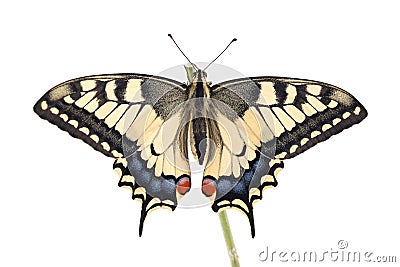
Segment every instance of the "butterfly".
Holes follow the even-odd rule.
[[[366,118],[367,112],[363,105],[349,93],[333,85],[312,80],[267,76],[235,79],[212,85],[207,80],[207,73],[193,65],[194,71],[191,82],[185,83],[162,77],[143,74],[117,74],[89,76],[70,80],[57,85],[40,98],[34,106],[35,113],[114,160],[113,167],[119,177],[118,186],[129,188],[132,192],[132,198],[141,201],[141,214],[138,235],[142,235],[144,221],[148,213],[160,207],[173,210],[177,207],[179,200],[191,190],[192,185],[189,153],[204,166],[201,191],[210,201],[214,212],[229,208],[241,210],[249,219],[252,238],[255,234],[253,206],[256,201],[262,199],[265,188],[277,186],[277,175],[284,167],[284,160],[292,158],[334,135]]]

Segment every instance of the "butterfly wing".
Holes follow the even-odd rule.
[[[235,180],[230,177],[215,177],[217,192],[221,181],[228,180],[231,184],[229,191],[217,196],[212,206],[213,210],[217,211],[223,208],[235,208],[244,212],[249,218],[253,237],[254,232],[253,205],[255,201],[262,198],[263,190],[267,187],[277,185],[276,178],[277,174],[283,167],[283,160],[293,157],[349,127],[363,120],[367,115],[366,109],[349,93],[335,86],[324,83],[308,80],[274,77],[255,77],[234,80],[215,85],[211,88],[212,98],[229,106],[238,115],[233,121],[235,125],[248,124],[250,129],[254,129],[261,132],[252,136],[255,149],[255,157],[248,160],[248,166],[242,165],[240,179]],[[275,138],[262,136],[269,136],[271,130]],[[274,146],[271,142],[276,142]]]
[[[48,91],[34,106],[34,110],[40,117],[49,121],[68,133],[72,136],[82,140],[95,149],[107,156],[115,158],[114,167],[119,176],[119,186],[127,187],[132,190],[132,198],[142,201],[142,213],[139,232],[142,233],[143,223],[148,213],[156,207],[164,207],[175,209],[179,195],[176,189],[179,184],[190,179],[189,165],[187,159],[187,155],[183,155],[181,140],[183,135],[178,123],[183,111],[177,107],[187,99],[186,85],[177,82],[166,78],[137,74],[119,74],[115,75],[102,75],[79,78],[65,82]]]
[[[349,127],[360,122],[367,116],[367,112],[363,105],[349,93],[335,86],[317,81],[299,79],[275,77],[253,77],[255,78],[233,80],[213,87],[214,97],[220,101],[230,103],[226,100],[229,94],[235,94],[240,96],[247,102],[249,106],[253,106],[265,117],[272,118],[275,130],[275,135],[277,139],[276,150],[276,154],[278,158],[285,159],[291,158],[303,152],[318,143],[323,141]],[[252,88],[252,93],[248,92],[246,88]],[[225,88],[229,90],[222,90]]]

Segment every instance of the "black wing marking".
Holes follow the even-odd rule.
[[[241,177],[237,179],[230,175],[216,177],[216,175],[203,178],[213,180],[216,187],[216,195],[212,207],[214,211],[226,208],[235,208],[245,213],[250,221],[252,237],[255,233],[253,211],[253,203],[262,198],[263,190],[268,187],[277,185],[276,177],[278,172],[283,168],[283,160],[293,157],[349,127],[360,122],[367,116],[367,112],[360,102],[347,92],[335,86],[315,81],[274,77],[257,77],[228,81],[211,87],[211,97],[225,104],[238,115],[230,118],[235,124],[248,123],[251,129],[261,130],[253,136],[254,141],[245,144],[256,146],[256,157],[245,166],[241,165]],[[275,139],[268,137],[272,130]],[[257,119],[250,120],[250,116]]]
[[[142,233],[143,223],[148,212],[157,207],[166,207],[173,210],[176,206],[181,193],[188,190],[177,190],[182,179],[190,180],[190,172],[187,156],[182,152],[179,128],[179,123],[183,110],[176,108],[187,99],[186,86],[170,79],[160,77],[137,74],[119,74],[115,75],[102,75],[79,78],[65,82],[48,91],[34,106],[34,110],[40,117],[49,121],[68,133],[72,136],[82,140],[105,155],[115,158],[114,168],[120,176],[119,186],[132,188],[132,197],[142,202],[142,210],[139,233]]]

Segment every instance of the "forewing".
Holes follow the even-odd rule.
[[[84,77],[71,80],[58,85],[47,92],[34,106],[34,111],[42,118],[54,124],[71,135],[86,142],[95,149],[110,157],[121,157],[123,153],[122,142],[122,136],[127,127],[142,111],[149,112],[148,106],[156,112],[159,117],[166,118],[175,105],[185,101],[186,95],[184,85],[172,80],[164,78],[139,74],[118,74],[114,75],[101,75]],[[164,100],[162,96],[168,93],[175,96]]]
[[[242,105],[232,105],[229,99],[234,95],[244,99],[247,105],[256,108],[262,116],[272,119],[276,141],[276,156],[282,159],[291,158],[303,152],[318,143],[323,141],[349,127],[362,121],[367,115],[367,111],[360,102],[349,93],[335,86],[317,81],[276,77],[253,77],[255,78],[240,79],[226,82],[216,85],[212,89],[213,93],[212,97],[228,104],[240,114],[249,107]]]

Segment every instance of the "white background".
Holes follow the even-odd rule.
[[[166,36],[172,32],[192,61],[210,61],[234,36],[239,40],[217,61],[249,76],[274,75],[313,79],[333,84],[351,92],[370,112],[366,120],[291,160],[285,162],[285,168],[280,174],[278,187],[267,190],[264,199],[255,206],[256,237],[252,240],[247,220],[239,211],[228,212],[242,266],[270,266],[271,262],[260,262],[257,255],[267,247],[278,251],[322,251],[336,249],[338,240],[343,239],[349,242],[349,251],[372,251],[377,255],[396,255],[399,262],[399,162],[398,123],[400,89],[398,84],[400,53],[399,30],[400,21],[396,1],[324,1],[242,1],[238,4],[234,1],[114,1],[106,4],[101,1],[35,1],[0,3],[1,131],[0,232],[0,266],[176,266],[228,266],[229,262],[217,216],[209,207],[198,209],[178,209],[173,213],[163,210],[150,214],[146,221],[143,238],[138,238],[139,203],[130,199],[129,191],[118,187],[111,160],[38,117],[32,110],[34,103],[51,87],[68,79],[93,74],[131,72],[155,74],[186,61]],[[310,266],[296,262],[294,266]]]

